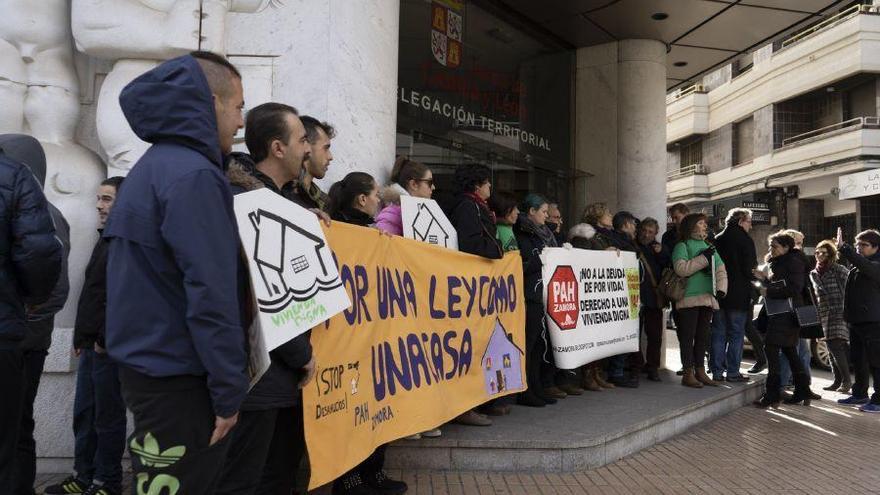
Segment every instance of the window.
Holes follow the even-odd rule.
[[[747,72],[753,68],[753,53],[749,53],[743,55],[736,60],[732,64],[732,77],[735,78]]]
[[[698,139],[682,145],[680,148],[680,167],[685,168],[694,165],[702,164],[702,139]]]
[[[733,125],[733,164],[737,165],[750,162],[754,159],[754,117],[749,117]]]

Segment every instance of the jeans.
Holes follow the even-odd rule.
[[[15,495],[35,495],[34,487],[36,472],[36,445],[34,437],[35,422],[33,413],[33,409],[47,352],[34,350],[23,352],[24,366],[24,400],[22,408],[20,427],[17,447],[16,462]]]
[[[737,377],[741,375],[740,368],[742,357],[746,321],[748,314],[744,311],[720,309],[714,312],[711,330],[711,343],[712,367],[711,372],[715,375],[721,375],[725,370],[728,377]]]
[[[73,429],[75,437],[74,462],[74,470],[78,478],[86,482],[99,481],[114,490],[119,490],[122,480],[122,469],[121,462],[125,446],[126,424],[126,413],[125,404],[122,398],[118,367],[106,353],[98,353],[91,349],[83,349],[79,358],[74,405]]]
[[[811,361],[810,340],[808,339],[798,339],[797,352],[797,356],[799,357],[805,374],[810,378]],[[781,385],[784,387],[790,384],[792,376],[791,367],[787,357],[783,355],[780,364],[780,369]]]

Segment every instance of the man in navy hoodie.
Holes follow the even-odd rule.
[[[229,442],[224,440],[237,421],[239,408],[248,390],[245,341],[237,290],[243,272],[239,270],[239,242],[230,188],[223,172],[225,155],[231,152],[234,135],[243,126],[241,74],[223,57],[209,52],[195,52],[163,63],[129,83],[120,94],[121,109],[137,137],[153,144],[131,170],[118,196],[103,235],[111,240],[108,249],[106,343],[109,354],[118,364],[124,399],[134,418],[134,431],[129,441],[136,492],[192,494],[213,493]]]

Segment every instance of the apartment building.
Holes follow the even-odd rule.
[[[824,238],[832,237],[839,225],[850,238],[860,229],[880,227],[880,196],[872,186],[880,177],[869,172],[880,165],[880,5],[862,2],[843,7],[810,26],[791,33],[744,56],[694,82],[685,83],[667,96],[667,204],[682,202],[711,216],[716,229],[730,208],[745,206],[755,209],[753,238],[763,254],[768,234],[786,226],[804,231],[808,251]]]

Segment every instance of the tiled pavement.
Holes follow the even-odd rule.
[[[388,473],[406,480],[413,495],[464,494],[492,495],[543,494],[644,494],[725,493],[748,494],[786,493],[836,493],[857,494],[880,493],[880,470],[876,467],[880,454],[880,415],[871,415],[834,404],[831,400],[841,395],[824,392],[825,400],[814,402],[812,406],[784,406],[775,411],[744,407],[724,417],[602,468],[569,474],[411,471]],[[41,475],[38,486],[61,479],[63,475]],[[817,379],[816,388],[828,382]]]

